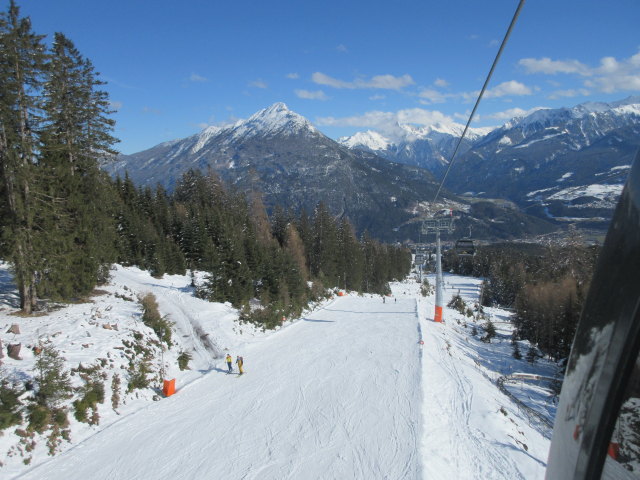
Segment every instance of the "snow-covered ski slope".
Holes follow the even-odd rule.
[[[498,321],[507,319],[504,311],[486,308],[485,312],[491,314],[498,333],[491,344],[485,344],[469,334],[471,322],[464,326],[469,319],[450,309],[446,309],[446,325],[437,324],[431,321],[435,304],[431,297],[419,301],[419,310],[424,339],[423,377],[423,427],[422,460],[425,479],[533,479],[544,478],[551,431],[545,431],[544,426],[531,426],[525,414],[498,389],[495,382],[500,375],[515,371],[526,371],[529,365],[510,356],[510,326],[501,325]],[[479,280],[454,276],[446,276],[448,287],[445,292],[445,301],[458,292],[470,306],[478,299]],[[545,370],[544,365],[535,368]]]
[[[18,479],[199,479],[204,478],[257,479],[543,479],[550,434],[538,426],[530,426],[524,414],[494,385],[502,367],[490,364],[495,357],[481,354],[484,344],[470,336],[460,314],[445,308],[446,324],[433,324],[433,297],[420,297],[418,284],[413,280],[392,285],[395,298],[350,295],[333,299],[322,308],[273,334],[237,346],[245,360],[246,376],[227,375],[224,360],[215,360],[210,371],[180,389],[177,394],[122,418],[55,457],[30,469]],[[173,315],[199,319],[189,290],[162,285],[168,290],[159,303],[161,310],[175,308]],[[467,301],[477,298],[477,280],[447,275],[447,297],[459,291]],[[508,359],[508,341],[503,331],[504,354]]]

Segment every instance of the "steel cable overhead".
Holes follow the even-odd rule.
[[[437,199],[446,179],[455,159],[456,154],[462,141],[464,138],[475,113],[486,89],[501,55],[508,40],[522,8],[526,0],[520,0],[520,1],[498,51],[475,104],[460,138],[457,143],[444,175],[432,203],[435,204]]]

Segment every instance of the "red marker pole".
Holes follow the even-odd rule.
[[[443,322],[443,297],[442,286],[443,280],[442,276],[441,253],[440,235],[439,230],[436,230],[436,290],[435,309],[434,322]]]

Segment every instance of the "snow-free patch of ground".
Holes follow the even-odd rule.
[[[111,284],[88,303],[65,306],[45,316],[15,317],[15,292],[7,287],[10,278],[4,265],[0,270],[0,337],[4,343],[23,343],[23,360],[3,359],[5,372],[24,378],[31,375],[35,357],[30,349],[40,340],[50,340],[66,359],[70,367],[106,359],[106,402],[99,406],[100,425],[89,426],[70,417],[71,443],[63,442],[59,455],[48,457],[44,439],[38,439],[35,450],[26,453],[12,427],[0,437],[1,475],[6,478],[93,479],[225,478],[284,479],[318,478],[543,479],[550,434],[541,423],[533,422],[519,404],[498,389],[498,378],[519,371],[554,376],[555,365],[541,360],[532,365],[511,357],[509,312],[488,308],[499,334],[490,344],[480,341],[482,321],[477,324],[479,335],[471,336],[473,320],[445,307],[445,324],[433,323],[434,297],[422,297],[415,278],[392,284],[393,297],[350,294],[329,300],[275,331],[263,331],[237,322],[238,312],[229,305],[209,303],[194,297],[188,276],[166,276],[159,280],[138,269],[115,267]],[[153,332],[141,322],[141,311],[135,297],[146,292],[155,293],[162,314],[175,323],[174,335],[177,345],[163,354],[166,377],[177,379],[178,393],[166,399],[150,388],[125,394],[127,364],[121,342],[131,340],[135,331],[152,340]],[[470,307],[477,300],[479,280],[447,275],[446,299],[459,292]],[[545,411],[548,394],[542,386],[524,387],[518,384],[515,389],[540,391],[537,395],[521,394],[519,398],[527,406]],[[246,376],[228,375],[221,355],[227,352],[245,357]],[[111,407],[110,379],[116,371],[123,377],[122,402],[116,410]],[[191,370],[179,371],[176,359],[181,350],[192,352]],[[20,335],[4,334],[13,322],[20,325]]]

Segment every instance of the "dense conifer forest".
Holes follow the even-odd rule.
[[[454,273],[484,278],[482,300],[483,305],[499,305],[514,309],[513,321],[516,328],[516,338],[530,340],[541,351],[555,359],[566,358],[570,351],[572,341],[588,290],[599,252],[599,247],[585,245],[575,233],[564,245],[517,244],[496,244],[479,248],[475,257],[460,257],[452,249],[443,256],[443,268]]]
[[[244,318],[272,327],[284,316],[299,313],[310,300],[326,294],[327,288],[341,288],[363,292],[387,293],[387,281],[404,277],[409,271],[411,259],[408,250],[381,244],[365,233],[358,239],[347,219],[335,219],[322,203],[312,212],[286,212],[276,207],[270,220],[257,191],[249,199],[225,186],[213,172],[188,171],[170,194],[163,189],[137,188],[128,178],[112,180],[99,166],[116,155],[109,99],[93,66],[62,33],[56,33],[48,46],[44,36],[33,32],[29,18],[22,18],[14,1],[0,17],[0,166],[0,219],[3,227],[0,242],[0,258],[11,263],[20,296],[21,309],[27,314],[39,308],[44,300],[67,301],[88,295],[97,284],[107,281],[110,265],[115,262],[147,268],[156,276],[193,270],[206,271],[206,283],[197,285],[197,294],[212,301],[229,302],[242,309]]]

